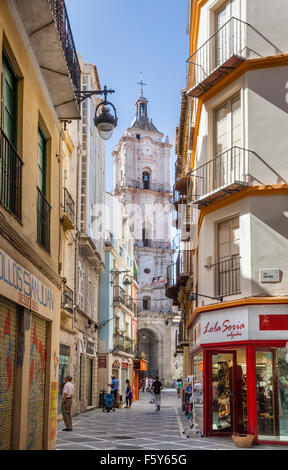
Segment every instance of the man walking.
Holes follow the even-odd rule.
[[[155,379],[155,380],[153,383],[153,387],[155,402],[155,412],[159,412],[160,411],[161,399],[161,391],[163,388],[162,384],[159,380],[159,379],[158,375]]]
[[[72,378],[71,376],[67,376],[66,378],[65,376],[65,384],[63,390],[62,407],[61,405],[63,418],[66,428],[62,430],[64,431],[72,431],[72,399],[74,391],[74,385],[70,382],[72,382]]]

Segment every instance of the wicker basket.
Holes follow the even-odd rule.
[[[250,434],[238,434],[236,433],[232,435],[232,439],[236,447],[241,448],[251,448],[253,443],[254,437],[254,435]]]

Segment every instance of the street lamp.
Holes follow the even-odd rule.
[[[100,137],[104,140],[108,140],[110,139],[117,124],[118,120],[115,106],[110,102],[107,101],[107,97],[108,93],[114,93],[115,91],[111,89],[109,91],[105,85],[103,90],[93,90],[91,91],[87,90],[76,91],[75,93],[79,100],[81,102],[88,98],[90,98],[94,95],[104,95],[104,99],[96,108],[95,112],[94,123],[99,133]],[[110,112],[109,105],[113,109],[114,117]]]

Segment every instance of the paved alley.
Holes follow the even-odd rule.
[[[235,450],[234,444],[230,438],[203,438],[196,436],[192,436],[188,439],[182,434],[183,428],[188,422],[181,410],[180,403],[175,390],[167,389],[162,392],[162,404],[160,413],[155,413],[153,404],[149,403],[150,394],[141,392],[139,401],[133,403],[131,409],[118,409],[113,413],[103,413],[101,409],[96,409],[73,418],[73,432],[63,432],[63,422],[58,422],[58,429],[57,450],[157,450]],[[268,449],[275,450],[284,449],[279,446],[254,446],[253,450]]]

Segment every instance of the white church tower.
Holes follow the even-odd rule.
[[[173,311],[171,300],[165,296],[165,284],[167,267],[172,264],[172,254],[170,232],[171,218],[170,154],[171,146],[167,137],[162,141],[164,134],[158,131],[148,114],[148,101],[144,96],[141,81],[141,93],[136,105],[136,115],[130,127],[125,131],[113,153],[114,161],[114,191],[124,202],[129,216],[133,235],[135,239],[135,250],[138,269],[138,341],[139,353],[144,352],[148,363],[148,375],[154,376],[159,375],[166,385],[171,385],[174,378],[178,378],[181,374],[181,366],[174,357],[175,349],[175,339],[178,318]]]

